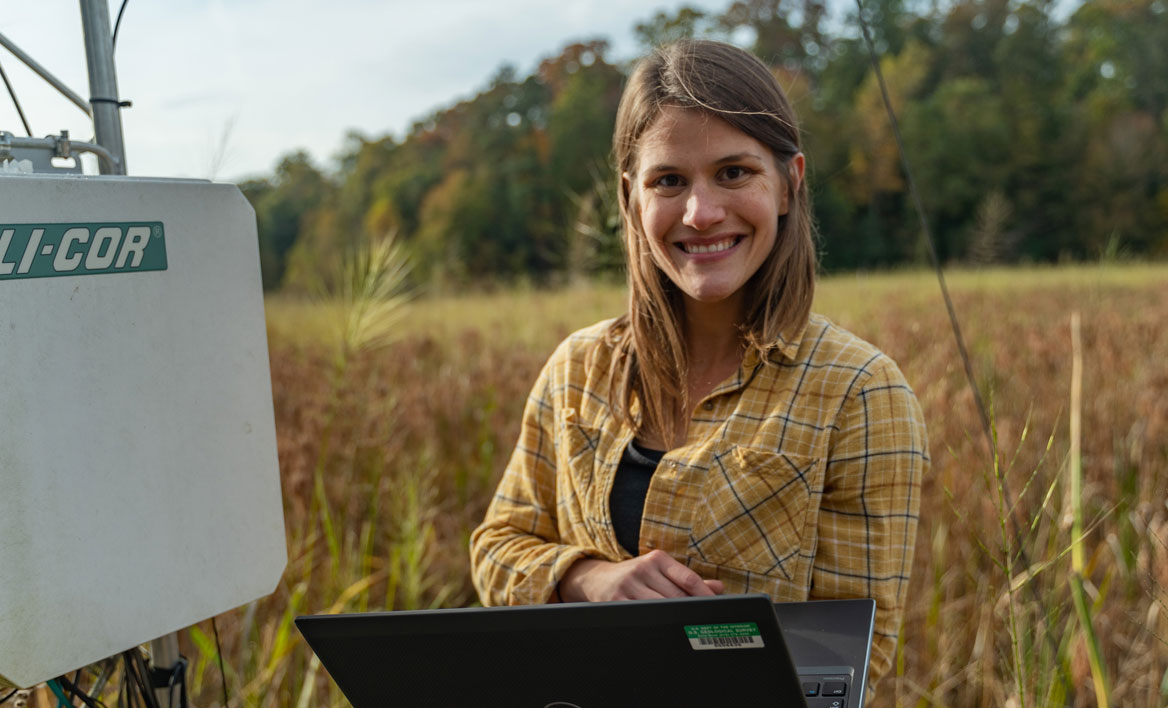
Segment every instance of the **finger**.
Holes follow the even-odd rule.
[[[612,598],[618,600],[635,600],[664,599],[672,597],[679,597],[678,595],[668,596],[646,585],[637,585],[639,586],[627,588]]]
[[[679,589],[672,587],[672,584],[662,580],[660,576],[647,568],[636,568],[629,575],[622,579],[612,599],[623,600],[658,599],[669,597],[678,597]],[[667,594],[671,591],[676,594]]]
[[[671,578],[664,573],[665,568],[676,563],[666,552],[655,550],[645,555],[621,563],[629,571],[622,579],[622,593],[638,599],[676,598],[688,596],[688,592],[675,584]]]
[[[679,586],[668,576],[656,568],[650,568],[644,579],[646,589],[652,592],[657,596],[668,598],[679,598],[688,596],[690,593],[685,589]]]
[[[723,580],[703,579],[703,581],[710,590],[717,595],[723,594],[724,590]]]
[[[666,562],[662,562],[662,572],[668,579],[686,595],[695,596],[707,596],[716,594],[703,580],[699,575],[684,565],[670,557],[666,556]]]

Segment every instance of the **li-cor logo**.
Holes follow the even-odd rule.
[[[0,280],[167,270],[167,262],[164,229],[162,222],[123,222],[119,223],[64,223],[0,224]]]

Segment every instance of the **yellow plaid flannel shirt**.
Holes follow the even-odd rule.
[[[862,597],[875,598],[877,607],[869,686],[891,667],[911,569],[919,507],[920,482],[929,465],[925,425],[919,403],[892,359],[821,316],[812,315],[806,326],[763,361],[749,352],[738,370],[695,407],[684,445],[667,452],[653,475],[644,506],[639,554],[661,548],[705,578],[722,580],[727,593],[763,592],[777,601]],[[605,340],[610,320],[574,333],[558,347],[543,369],[526,404],[519,440],[482,524],[471,535],[473,579],[483,605],[546,603],[569,567],[583,556],[618,561],[631,557],[616,541],[608,501],[617,467],[636,431],[613,418],[607,399],[612,350]]]

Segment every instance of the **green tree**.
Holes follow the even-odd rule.
[[[704,11],[685,4],[672,14],[665,11],[659,11],[651,18],[636,24],[633,30],[643,51],[647,52],[654,48],[680,39],[706,36],[711,30],[709,18]]]
[[[253,205],[255,209],[259,233],[264,287],[271,290],[281,284],[284,276],[287,255],[299,237],[306,216],[331,198],[334,189],[323,173],[315,169],[307,152],[297,151],[282,157],[276,168],[274,176],[264,184],[249,182],[249,189],[254,197]]]

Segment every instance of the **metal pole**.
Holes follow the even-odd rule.
[[[0,34],[0,46],[4,47],[18,59],[40,76],[88,115],[92,115],[91,107],[87,102],[28,55],[2,34]]]
[[[97,143],[113,154],[117,163],[109,169],[102,165],[102,174],[126,175],[126,162],[118,92],[108,5],[107,0],[79,0],[81,13],[91,93],[90,100]],[[181,662],[177,632],[153,640],[150,644],[151,664],[153,669],[168,672],[173,671]],[[156,687],[155,692],[159,705],[170,708],[169,690]]]
[[[179,665],[181,658],[177,633],[171,633],[150,642],[150,664],[153,670],[162,671],[168,674],[173,672],[175,667]],[[178,706],[172,706],[170,691],[165,686],[153,688],[159,706],[163,708],[178,708]]]
[[[102,174],[126,174],[125,152],[113,52],[113,48],[108,5],[107,0],[79,0],[80,6],[91,94],[90,101],[96,137],[95,141],[113,154],[117,162],[111,170],[101,165]]]

